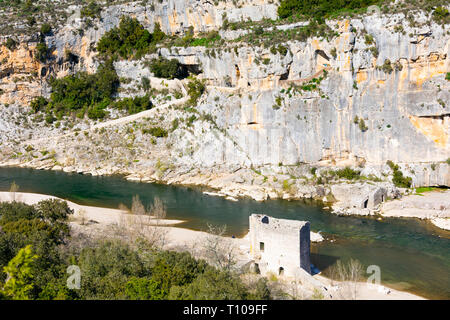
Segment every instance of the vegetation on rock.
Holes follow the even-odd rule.
[[[182,68],[182,66],[177,59],[173,59],[169,60],[161,56],[160,58],[152,60],[149,65],[150,70],[156,77],[161,78],[171,79],[178,78],[183,78],[187,76],[187,71]]]
[[[281,0],[278,10],[278,14],[280,18],[286,18],[291,16],[296,13],[300,13],[306,16],[322,19],[341,11],[346,11],[365,8],[371,5],[380,3],[380,0],[317,0],[313,1],[309,0]]]
[[[412,183],[412,178],[403,176],[403,174],[400,169],[398,165],[394,164],[392,161],[388,160],[386,164],[393,170],[393,177],[392,181],[396,187],[405,188],[410,188]]]
[[[97,44],[97,49],[100,54],[114,59],[118,59],[117,52],[122,59],[134,58],[138,59],[147,53],[151,51],[151,47],[155,47],[156,43],[160,42],[166,35],[161,30],[159,24],[156,24],[153,34],[152,34],[143,27],[136,18],[132,18],[127,16],[123,16],[118,27],[112,29],[104,34]]]

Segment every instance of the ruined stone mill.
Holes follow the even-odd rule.
[[[265,215],[257,214],[253,214],[249,217],[250,233],[250,253],[255,263],[261,274],[272,273],[276,275],[295,276],[302,269],[309,274],[311,273],[310,256],[310,223],[306,221],[299,221],[273,218]]]

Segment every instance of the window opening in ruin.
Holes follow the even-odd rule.
[[[281,267],[279,269],[279,274],[281,277],[284,273],[284,269],[285,268]]]
[[[255,263],[255,272],[256,274],[260,274],[259,264]]]
[[[260,251],[264,252],[264,242],[260,242]]]
[[[363,208],[367,208],[368,206],[368,200],[367,198],[364,202],[363,206],[365,207]]]

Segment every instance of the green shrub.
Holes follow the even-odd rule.
[[[313,0],[315,1],[307,0],[281,0],[280,5],[278,8],[278,16],[283,19],[291,16],[294,14],[300,13],[309,17],[312,17],[320,19],[326,18],[335,13],[344,10],[351,10],[365,8],[379,2],[379,0]]]
[[[141,84],[143,89],[145,90],[143,91],[148,91],[150,88],[150,81],[147,77],[143,77],[141,80]]]
[[[106,108],[110,101],[113,100],[119,84],[119,79],[113,66],[112,61],[108,61],[100,66],[95,74],[90,74],[83,72],[73,75],[69,75],[63,78],[57,79],[51,79],[50,84],[52,87],[52,93],[48,104],[47,109],[54,112],[68,115],[75,111],[81,118],[88,110],[88,115],[94,119],[100,118],[105,115],[103,109]],[[34,101],[32,107],[35,112],[40,111],[45,104],[43,99]]]
[[[448,81],[450,81],[450,72],[447,72],[446,74],[446,78],[444,78]]]
[[[410,188],[412,183],[412,178],[403,176],[403,173],[399,170],[395,171],[394,170],[393,180],[392,180],[395,186],[403,188]]]
[[[374,43],[374,39],[372,35],[368,34],[366,34],[365,37],[365,43],[368,45],[370,45]]]
[[[51,124],[57,119],[52,115],[54,114],[48,113],[45,117],[45,121],[47,124]]]
[[[81,17],[86,17],[93,18],[100,17],[101,9],[102,11],[101,5],[98,4],[97,1],[93,0],[91,0],[88,5],[83,7],[80,12],[81,13]]]
[[[121,240],[102,238],[98,239],[70,238],[69,217],[73,212],[65,201],[51,199],[42,201],[35,205],[13,202],[0,203],[0,269],[9,273],[0,272],[0,298],[5,299],[109,299],[134,299],[147,300],[180,299],[270,299],[271,295],[265,279],[246,285],[237,273],[208,266],[204,260],[197,260],[188,253],[158,250],[147,241],[139,238],[131,244]],[[67,287],[68,274],[67,270],[69,265],[77,265],[81,270],[82,280],[80,289],[72,290]]]
[[[35,54],[36,59],[41,62],[45,62],[47,60],[48,56],[48,48],[46,44],[47,43],[41,42],[37,44]]]
[[[172,287],[170,291],[169,299],[194,300],[239,300],[246,299],[249,295],[247,290],[238,277],[228,272],[216,270],[212,268],[208,268],[207,271],[201,274],[190,284],[184,287]]]
[[[97,45],[97,49],[99,53],[110,57],[117,58],[116,52],[122,59],[134,58],[139,58],[150,50],[151,46],[162,40],[166,36],[160,29],[159,24],[155,25],[154,35],[152,34],[142,26],[136,18],[131,18],[127,16],[123,16],[118,27],[112,29],[105,33],[99,41]]]
[[[172,124],[171,131],[175,131],[179,126],[179,120],[180,119],[176,118],[172,120]]]
[[[345,167],[344,169],[340,169],[335,172],[336,174],[339,178],[343,178],[349,180],[359,179],[360,177],[360,171],[354,170],[349,167]]]
[[[47,106],[49,102],[48,101],[48,100],[41,96],[34,98],[30,103],[30,107],[31,107],[34,113],[36,113],[40,111],[43,111]]]
[[[221,40],[221,38],[218,32],[216,31],[212,31],[205,35],[207,36],[200,38],[195,38],[191,37],[189,40],[189,43],[185,43],[189,46],[201,46],[208,47]]]
[[[42,24],[40,31],[42,35],[47,35],[51,33],[52,32],[52,28],[51,27],[48,23],[43,23],[45,24]]]
[[[359,129],[363,132],[364,132],[368,130],[368,128],[365,123],[364,119],[360,118],[359,121],[359,125],[358,123]]]
[[[202,96],[206,89],[204,82],[195,78],[191,78],[188,84],[188,89],[187,91],[190,98],[189,99],[187,103],[191,106],[195,106],[197,103],[199,98]]]
[[[333,47],[330,52],[330,53],[333,57],[335,60],[337,57],[337,49],[334,47]]]
[[[133,114],[141,112],[147,110],[152,109],[153,105],[148,94],[145,94],[147,95],[141,97],[127,98],[114,102],[113,107],[122,110],[126,110],[129,114]]]
[[[412,178],[403,176],[403,174],[399,168],[399,166],[395,164],[390,160],[389,159],[386,163],[393,171],[393,178],[392,182],[393,182],[395,186],[402,188],[407,188],[411,187],[412,182]]]
[[[434,10],[433,15],[433,19],[437,22],[442,24],[446,24],[450,22],[450,14],[448,10],[444,7],[438,7]]]
[[[376,58],[379,56],[379,52],[377,47],[375,46],[371,47],[369,49],[373,56]]]
[[[13,38],[9,37],[6,42],[6,44],[5,44],[8,49],[12,51],[13,50],[17,47],[17,43]]]
[[[386,73],[390,73],[389,74],[393,72],[393,67],[392,69],[391,61],[388,59],[386,59],[384,63],[380,68],[382,70]]]
[[[142,133],[145,134],[150,134],[155,137],[166,137],[168,136],[168,132],[164,129],[160,127],[151,127],[153,128],[146,129],[142,129]]]
[[[278,53],[280,53],[281,56],[285,57],[288,51],[288,48],[282,45],[275,46],[275,45],[271,47],[270,52],[275,55]]]

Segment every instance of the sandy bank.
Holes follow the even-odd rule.
[[[122,210],[87,206],[80,205],[66,200],[70,208],[74,210],[74,218],[82,218],[86,220],[105,225],[109,224],[120,223],[124,216],[129,217],[134,216]],[[11,201],[15,200],[21,202],[32,205],[46,199],[59,199],[59,198],[48,195],[29,193],[22,193],[16,192],[14,196],[11,192],[0,192],[0,202],[5,201]],[[182,220],[157,219],[157,223],[160,225],[173,225],[185,222]],[[156,219],[146,216],[145,219],[147,223],[152,224],[156,223]]]
[[[324,277],[320,275],[313,276],[323,283],[326,284],[333,299],[340,300],[345,296],[348,296],[350,291],[356,290],[356,298],[359,300],[426,300],[425,298],[406,292],[401,291],[386,287],[386,286],[363,282],[356,283],[335,281]]]
[[[381,207],[381,215],[388,217],[413,217],[421,219],[429,219],[432,223],[441,228],[446,230],[450,230],[450,190],[446,190],[442,191],[438,191],[424,192],[423,195],[413,195],[405,196],[400,199],[395,200],[384,203]]]

